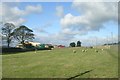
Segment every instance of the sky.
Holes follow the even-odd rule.
[[[0,3],[2,9],[2,13],[0,13],[1,17],[2,15],[2,21],[0,21],[4,23],[8,22],[13,23],[16,27],[16,28],[20,26],[20,25],[24,25],[32,29],[35,35],[35,39],[32,41],[43,43],[49,43],[58,45],[60,44],[64,45],[69,46],[70,43],[73,42],[81,41],[83,46],[99,45],[102,44],[106,43],[117,42],[118,40],[118,7],[117,2],[74,2],[77,0],[70,2],[18,2],[4,2]]]

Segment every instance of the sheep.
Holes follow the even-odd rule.
[[[37,53],[37,49],[35,49],[35,53]]]
[[[76,50],[73,50],[73,53],[76,53]]]
[[[100,49],[103,51],[105,49]]]
[[[85,52],[83,49],[82,52]]]
[[[87,50],[82,50],[82,52],[87,52]]]
[[[84,51],[87,52],[87,50]]]
[[[95,52],[98,52],[98,50],[95,50]]]

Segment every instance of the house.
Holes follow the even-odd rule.
[[[66,46],[62,45],[58,45],[58,48],[64,48]]]
[[[35,47],[41,44],[37,42],[28,42],[26,43],[30,44]]]
[[[46,47],[50,48],[54,48],[55,47],[51,44],[45,44]]]
[[[23,44],[19,44],[15,47],[20,48],[30,48],[35,47],[41,44],[37,42],[25,42],[23,46]]]

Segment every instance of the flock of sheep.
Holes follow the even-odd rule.
[[[87,52],[89,50],[87,49],[83,49],[82,52]],[[74,50],[73,49],[73,53],[76,53],[78,51]],[[99,51],[95,49],[95,53],[96,51],[98,54]],[[103,51],[105,49],[100,49]]]

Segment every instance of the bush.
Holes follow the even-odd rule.
[[[81,47],[81,42],[79,41],[77,41],[77,47]]]
[[[9,47],[11,48],[4,48],[3,46],[2,51],[3,53],[7,53],[14,52],[22,52],[25,51],[21,48]]]
[[[75,47],[76,46],[75,42],[71,42],[73,43],[70,43],[70,47]]]

